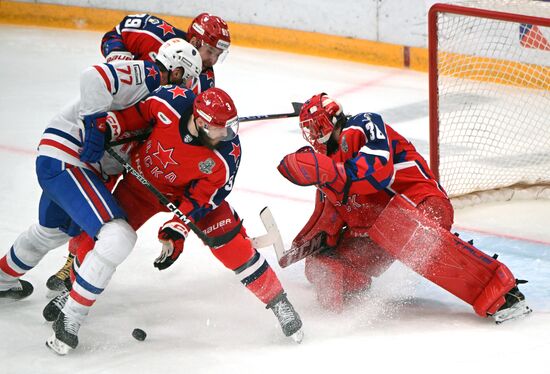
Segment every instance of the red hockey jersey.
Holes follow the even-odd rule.
[[[238,136],[230,141],[221,142],[216,150],[212,150],[202,145],[198,139],[189,133],[187,125],[191,115],[195,96],[192,91],[174,85],[161,87],[135,107],[126,111],[131,111],[142,120],[152,125],[153,129],[148,139],[132,152],[131,163],[143,176],[172,201],[179,201],[179,209],[189,217],[196,221],[221,204],[231,191],[240,164],[241,148]]]

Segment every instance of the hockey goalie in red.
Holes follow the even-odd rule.
[[[235,105],[227,93],[218,88],[212,88],[199,94],[196,98],[192,91],[175,85],[161,87],[134,107],[119,112],[126,122],[146,122],[154,127],[150,135],[131,155],[131,163],[134,168],[172,202],[206,234],[213,237],[220,236],[241,224],[241,219],[225,199],[232,190],[241,159],[241,145],[237,134],[239,123]],[[273,312],[278,319],[284,334],[300,342],[303,336],[301,319],[288,299],[277,276],[266,260],[252,245],[243,226],[240,232],[227,243],[211,249],[214,256],[226,267],[234,272],[242,284]],[[116,187],[113,194],[123,210],[127,213],[128,222],[135,231],[156,213],[169,211],[142,183],[132,175],[125,175]],[[173,264],[182,252],[189,229],[179,218],[175,217],[159,227],[158,237],[162,245],[161,252],[153,265],[161,271]],[[91,305],[93,294],[78,281],[79,266],[93,246],[93,242],[89,239],[80,243],[73,266],[76,277],[69,297],[85,305]],[[44,310],[44,317],[48,320],[55,318],[68,296],[66,292],[51,301]]]
[[[295,258],[287,258],[283,266],[311,254],[305,260],[306,277],[315,287],[320,303],[331,310],[341,311],[347,298],[370,287],[372,277],[379,276],[397,259],[427,279],[435,283],[471,305],[480,317],[491,316],[499,323],[531,312],[517,286],[518,282],[506,266],[451,233],[454,212],[446,193],[434,178],[425,161],[418,153],[413,145],[384,122],[379,114],[361,113],[354,116],[345,116],[340,104],[322,93],[314,96],[303,105],[300,114],[300,127],[305,138],[313,147],[305,147],[284,157],[278,168],[281,174],[295,185],[315,185],[318,189],[314,214],[294,240],[290,253],[294,248]]]

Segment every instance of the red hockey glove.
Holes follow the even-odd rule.
[[[172,265],[177,259],[182,252],[184,247],[184,242],[188,234],[188,228],[178,219],[172,219],[164,224],[159,230],[158,236],[159,240],[162,244],[161,254],[154,260],[154,266],[160,270],[163,270]]]
[[[279,172],[292,183],[303,186],[316,185],[328,198],[333,203],[335,203],[347,200],[347,196],[350,181],[347,175],[343,164],[335,162],[327,156],[322,154],[316,153],[311,147],[307,146],[299,149],[297,152],[289,154],[283,158],[278,167]]]
[[[89,115],[83,117],[82,121],[84,125],[84,135],[83,146],[80,155],[80,160],[84,162],[94,163],[99,161],[103,157],[105,145],[111,138],[117,138],[120,134],[120,127],[116,115],[111,112],[101,112]]]

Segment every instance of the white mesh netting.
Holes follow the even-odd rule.
[[[525,186],[550,185],[550,3],[535,1],[504,1],[468,1],[460,5],[476,6],[483,9],[490,9],[547,18],[547,23],[527,24],[520,21],[500,20],[449,13],[438,13],[437,28],[438,124],[439,175],[441,183],[452,197],[488,190],[499,190],[505,187],[516,186],[523,191]],[[531,197],[549,197],[550,191],[538,188]],[[508,192],[502,197],[509,199],[515,194]],[[529,195],[522,193],[521,198]]]

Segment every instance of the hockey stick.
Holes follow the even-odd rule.
[[[136,131],[135,131],[134,135],[129,137],[110,142],[105,145],[105,149],[116,146],[128,143],[135,141],[142,141],[146,139],[150,134],[153,128],[149,127],[144,129]]]
[[[287,113],[272,114],[262,115],[255,115],[251,116],[239,117],[239,122],[246,122],[262,120],[266,120],[283,118],[298,117],[303,103],[296,102],[292,102],[293,112]]]
[[[267,233],[261,236],[252,238],[252,243],[255,248],[263,248],[272,245],[276,248],[283,248],[282,238],[276,223],[268,207],[264,207],[260,212],[260,216],[265,228],[266,228]]]
[[[322,250],[326,248],[326,232],[321,232],[309,241],[297,247],[294,246],[287,250],[284,247],[283,241],[279,230],[273,216],[268,207],[265,207],[260,214],[261,219],[267,232],[267,234],[252,239],[252,242],[255,248],[262,248],[270,245],[274,246],[275,251],[279,265],[284,268],[290,265]]]
[[[239,117],[239,122],[247,122],[263,120],[277,119],[284,118],[297,117],[303,104],[298,102],[292,102],[293,112],[287,113],[272,114],[262,115],[255,115],[251,116]],[[152,128],[147,128],[140,131],[136,131],[135,135],[130,137],[114,141],[107,144],[106,147],[112,147],[124,144],[135,141],[143,141],[148,137],[152,130]]]
[[[164,205],[184,223],[209,247],[218,247],[229,242],[231,240],[240,232],[242,225],[242,219],[235,228],[230,231],[219,236],[213,237],[208,236],[199,228],[185,215],[155,187],[135,169],[111,148],[105,150],[122,165],[126,171],[134,176],[142,184],[159,199],[160,202]]]

